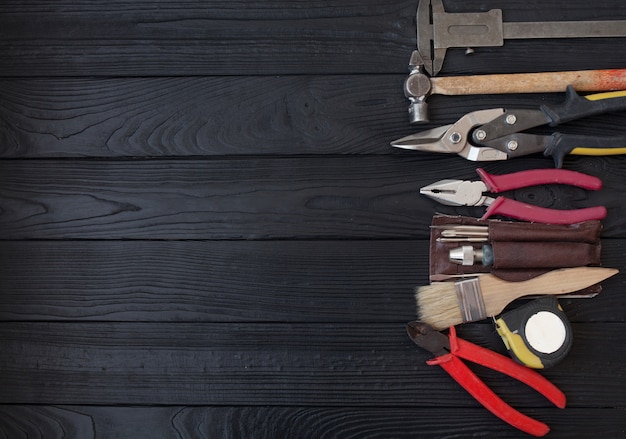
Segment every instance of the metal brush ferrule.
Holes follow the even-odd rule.
[[[461,314],[464,323],[476,321],[484,319],[488,317],[483,299],[479,277],[471,279],[455,282],[455,288]]]

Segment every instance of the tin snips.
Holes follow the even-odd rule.
[[[605,93],[581,97],[571,86],[567,88],[565,103],[557,105],[542,105],[537,109],[511,109],[499,108],[474,111],[463,116],[456,123],[427,130],[393,141],[391,145],[398,148],[441,153],[455,153],[469,160],[476,161],[486,161],[503,160],[540,152],[553,158],[557,168],[561,168],[566,154],[591,155],[613,155],[626,153],[626,136],[608,137],[568,134],[556,132],[551,135],[530,134],[521,132],[542,125],[554,126],[581,118],[613,111],[626,110],[626,91]]]

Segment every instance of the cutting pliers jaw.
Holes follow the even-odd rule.
[[[416,321],[412,321],[407,324],[406,329],[408,335],[411,340],[420,347],[437,357],[451,353],[450,342],[448,337],[440,332],[435,330],[430,326],[428,324]]]
[[[391,146],[399,148],[420,151],[442,153],[455,153],[471,161],[488,161],[505,160],[509,157],[506,153],[493,148],[476,146],[472,142],[472,132],[475,127],[488,123],[502,115],[505,110],[500,108],[471,112],[460,118],[456,123],[427,130],[391,142]]]

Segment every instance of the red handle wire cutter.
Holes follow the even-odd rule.
[[[509,358],[456,337],[455,327],[450,327],[449,337],[435,330],[427,324],[414,321],[407,324],[407,333],[414,343],[436,356],[432,359],[427,361],[427,365],[439,365],[449,374],[479,402],[496,416],[513,426],[529,434],[536,436],[545,436],[550,430],[547,425],[524,414],[511,407],[495,394],[484,382],[479,379],[461,359],[467,360],[510,376],[526,384],[540,393],[559,408],[564,408],[566,404],[566,397],[557,387],[537,372],[513,361]]]
[[[485,219],[493,215],[501,215],[522,220],[553,224],[573,224],[590,220],[600,220],[606,217],[607,212],[605,207],[601,206],[571,210],[556,210],[528,204],[500,196],[495,199],[484,194],[484,192],[496,193],[543,184],[565,184],[591,190],[599,190],[602,186],[601,180],[596,177],[569,170],[559,169],[537,169],[496,176],[488,173],[479,167],[477,172],[482,181],[472,181],[445,179],[421,188],[419,192],[443,204],[453,206],[489,206],[481,219]]]

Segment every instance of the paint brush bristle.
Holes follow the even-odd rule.
[[[455,325],[463,321],[456,292],[454,282],[441,282],[417,288],[415,294],[418,320],[428,324],[436,330],[442,330]]]

